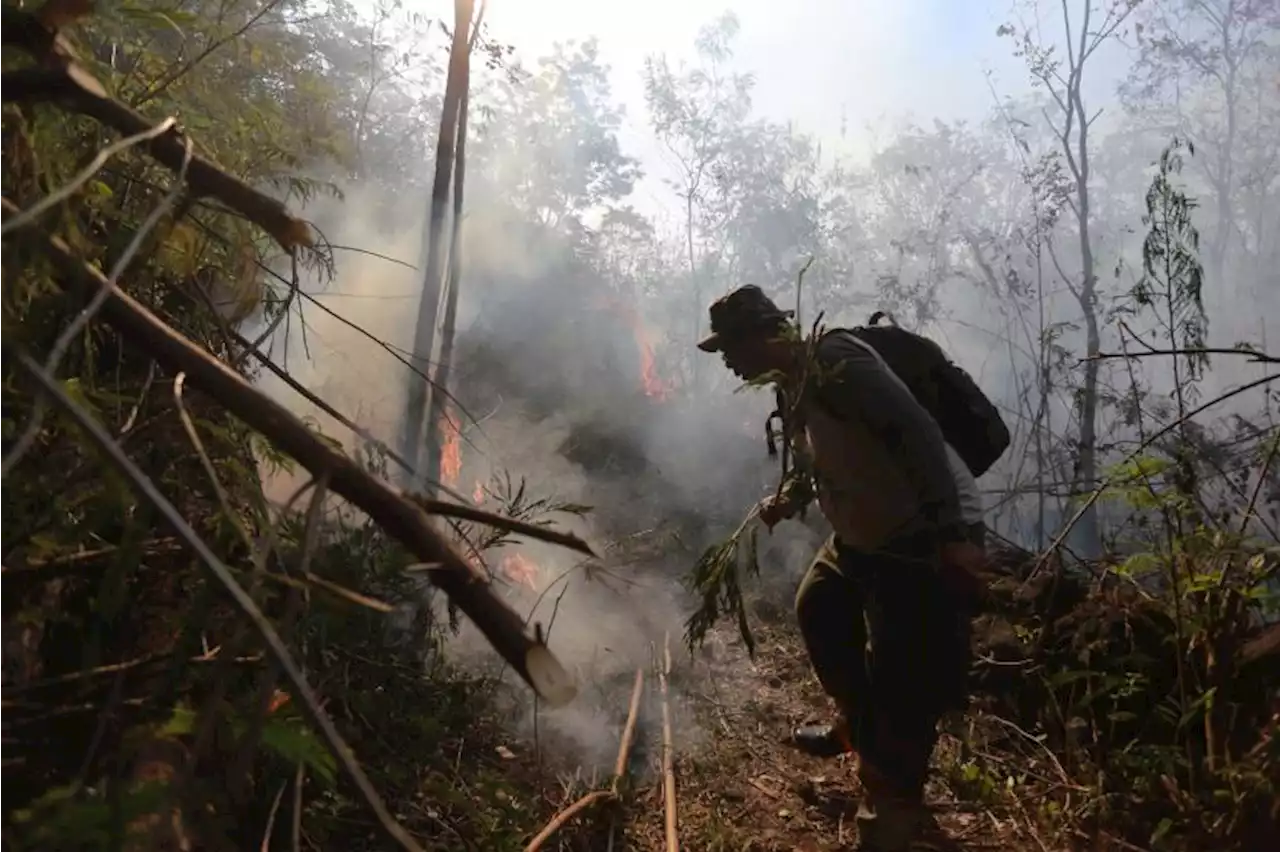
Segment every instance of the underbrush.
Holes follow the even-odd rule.
[[[362,792],[339,770],[333,755],[259,652],[244,651],[226,665],[235,634],[209,625],[199,604],[187,611],[192,634],[131,662],[80,670],[78,655],[42,656],[41,670],[66,672],[6,689],[6,735],[19,738],[21,749],[6,748],[6,847],[16,849],[155,848],[264,848],[387,849],[386,833]],[[305,527],[302,517],[280,525],[282,562],[291,563],[309,546],[311,573],[325,578],[325,589],[362,589],[361,594],[325,595],[313,586],[306,605],[278,596],[263,608],[295,623],[292,640],[315,692],[391,815],[426,849],[518,849],[546,818],[551,806],[540,797],[552,775],[532,758],[504,747],[498,685],[450,668],[437,650],[443,626],[432,621],[423,584],[403,572],[412,560],[370,523],[328,522],[310,546],[289,536]],[[62,740],[59,717],[72,713],[82,736]],[[83,618],[93,623],[94,596],[83,597]],[[198,587],[200,578],[188,566],[181,579]],[[14,617],[34,622],[40,617],[30,610]],[[37,740],[57,748],[30,748]]]
[[[1031,558],[1017,574],[996,583],[992,610],[979,621],[978,711],[964,733],[968,746],[951,767],[952,782],[975,798],[1015,797],[1054,842],[1105,848],[1250,850],[1275,847],[1280,840],[1280,658],[1267,640],[1276,630],[1276,579],[1280,550],[1275,543],[1205,522],[1176,492],[1149,488],[1150,465],[1143,475],[1117,479],[1132,505],[1156,517],[1147,550],[1130,549],[1125,556],[1068,569]]]

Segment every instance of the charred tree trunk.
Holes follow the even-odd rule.
[[[430,474],[426,487],[428,492],[434,491],[433,483],[441,476],[443,467],[441,456],[443,444],[442,430],[448,410],[452,374],[457,310],[461,282],[462,266],[460,238],[464,196],[466,135],[469,100],[469,58],[479,34],[484,12],[483,3],[462,58],[462,71],[464,84],[458,106],[454,160],[452,215],[444,316],[440,331],[440,342],[426,428],[426,446],[431,458],[428,470]]]
[[[441,344],[437,331],[441,307],[448,295],[443,273],[442,239],[453,171],[460,113],[469,83],[469,32],[474,0],[455,0],[455,23],[438,139],[433,185],[425,241],[424,276],[413,348],[413,364],[423,375],[432,376],[432,382],[411,373],[404,430],[402,454],[415,468],[414,482],[409,485],[419,489],[439,481],[440,453],[438,426],[432,424],[432,415],[438,411],[435,388],[438,372],[435,367]]]

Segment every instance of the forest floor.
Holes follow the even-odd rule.
[[[678,727],[696,726],[700,735],[677,749],[674,762],[679,846],[692,852],[832,852],[856,848],[854,817],[860,792],[852,757],[822,760],[802,754],[782,741],[795,724],[826,719],[831,707],[813,675],[796,630],[784,612],[756,620],[757,654],[752,662],[732,626],[711,632],[704,652],[691,658],[674,650],[670,687],[682,700],[673,705]],[[954,737],[945,734],[935,756],[936,768],[927,795],[940,829],[935,848],[955,850],[1001,849],[1046,852],[1059,848],[1038,835],[1024,805],[1008,790],[997,790],[982,803],[967,801],[954,791],[948,779],[956,777],[960,745]],[[645,765],[619,809],[593,818],[585,816],[542,848],[665,852],[665,810],[661,768],[662,732],[660,721],[644,724],[636,746],[646,753]],[[565,796],[566,805],[577,796]]]

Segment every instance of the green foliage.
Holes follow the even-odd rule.
[[[498,685],[454,671],[437,652],[442,628],[419,605],[423,584],[403,570],[412,558],[371,523],[344,523],[327,528],[325,546],[317,554],[313,570],[342,583],[362,583],[402,613],[415,615],[390,631],[385,618],[371,611],[312,607],[298,626],[316,689],[329,698],[329,708],[380,792],[413,834],[430,850],[456,849],[461,836],[492,849],[516,849],[543,817],[541,807],[521,797],[510,777],[513,768],[494,753],[502,733],[492,698]],[[322,847],[361,850],[385,849],[363,803],[343,782],[309,790],[303,821],[309,836]],[[299,741],[296,720],[286,716],[288,758],[290,767],[308,741]],[[525,506],[538,502],[526,493],[521,498]]]
[[[1199,257],[1199,234],[1192,221],[1192,214],[1197,204],[1173,183],[1183,164],[1180,153],[1183,143],[1177,137],[1160,155],[1157,173],[1146,196],[1146,214],[1142,221],[1149,228],[1143,244],[1143,275],[1130,292],[1138,307],[1157,307],[1156,299],[1160,299],[1167,338],[1175,347],[1190,350],[1181,356],[1186,362],[1191,379],[1196,379],[1209,363],[1208,354],[1198,350],[1204,348],[1207,323],[1202,295],[1204,273]],[[1188,143],[1187,150],[1194,155],[1194,146]]]
[[[39,849],[88,850],[111,848],[120,836],[122,827],[163,807],[168,792],[161,783],[142,784],[110,802],[102,793],[73,786],[49,789],[28,805],[11,813],[8,819],[12,830],[6,831],[6,845],[15,850]]]
[[[1151,450],[1112,469],[1107,498],[1132,513],[1132,529],[1105,566],[1094,566],[1095,579],[1065,572],[997,607],[1005,615],[984,620],[980,634],[1005,635],[1004,621],[1033,630],[1012,630],[1017,648],[995,652],[1003,659],[1021,659],[1018,680],[1007,692],[983,679],[983,689],[1002,696],[995,712],[1038,736],[1059,763],[1042,771],[1068,772],[1084,796],[1074,817],[1064,803],[1040,820],[1058,830],[1069,830],[1082,815],[1129,842],[1155,849],[1250,848],[1247,838],[1267,824],[1266,809],[1276,796],[1277,753],[1269,744],[1275,720],[1270,708],[1277,660],[1243,652],[1262,626],[1272,623],[1280,549],[1243,528],[1208,520],[1201,510],[1204,494],[1188,491],[1175,459]],[[965,770],[978,782],[981,767]],[[1025,760],[1040,762],[1033,750]]]
[[[489,199],[500,199],[520,223],[536,222],[561,235],[575,236],[585,229],[584,219],[593,211],[616,209],[641,175],[636,159],[622,153],[618,137],[623,117],[622,109],[613,103],[607,69],[594,38],[581,43],[557,44],[551,55],[539,59],[535,71],[502,78],[476,94],[476,113],[468,139],[469,182],[483,209]]]
[[[738,529],[724,541],[706,549],[686,579],[686,585],[700,600],[699,606],[687,621],[684,642],[691,651],[701,644],[709,631],[724,614],[732,617],[736,623],[741,637],[750,655],[754,656],[755,642],[745,608],[739,572],[741,565],[753,576],[759,576],[758,551],[758,525],[753,524],[755,513],[754,509]]]

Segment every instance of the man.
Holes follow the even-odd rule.
[[[716,301],[710,308],[711,334],[698,344],[704,352],[720,352],[727,366],[743,380],[772,379],[796,405],[788,429],[801,457],[808,459],[820,507],[834,530],[802,581],[795,601],[800,630],[817,677],[840,711],[834,724],[799,728],[791,734],[794,745],[822,757],[856,750],[865,797],[857,815],[861,851],[882,852],[915,849],[932,821],[923,803],[923,789],[940,719],[948,710],[964,708],[970,655],[969,618],[979,593],[975,573],[982,559],[982,507],[974,479],[928,413],[872,348],[845,330],[829,330],[815,344],[802,338],[794,324],[758,287],[745,286]],[[760,507],[760,518],[769,527],[796,514],[809,501],[808,489],[789,482],[780,500],[767,499]]]

